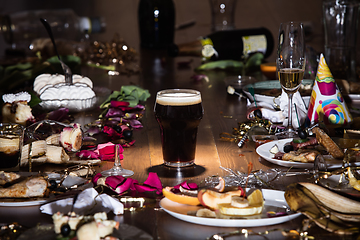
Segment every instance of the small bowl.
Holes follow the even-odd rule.
[[[257,81],[257,79],[251,76],[243,76],[240,75],[236,76],[231,76],[227,77],[224,79],[226,86],[226,87],[231,86],[238,92],[242,91],[242,88],[247,85],[253,83]]]
[[[264,63],[260,65],[260,69],[263,74],[264,75],[269,79],[274,80],[272,79],[276,79],[276,64],[275,62],[272,62],[268,63]]]

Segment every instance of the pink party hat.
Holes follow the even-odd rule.
[[[318,123],[322,123],[331,128],[343,126],[348,125],[352,121],[352,117],[349,111],[330,70],[324,58],[323,54],[321,54],[316,77],[312,91],[310,100],[306,122],[308,126]]]

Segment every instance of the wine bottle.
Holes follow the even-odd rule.
[[[170,44],[172,44],[174,39],[175,17],[175,9],[174,4],[172,0],[140,0],[138,8],[138,21],[139,27],[140,41],[141,47],[145,48],[162,49],[166,48]]]
[[[255,28],[253,29],[248,29],[228,30],[215,32],[204,38],[200,38],[194,41],[177,45],[173,44],[168,46],[168,54],[173,57],[180,56],[198,56],[213,60],[241,60],[251,54],[257,52],[263,53],[265,58],[271,55],[274,48],[274,39],[272,34],[267,28]]]

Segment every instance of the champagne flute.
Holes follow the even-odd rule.
[[[121,166],[119,154],[120,145],[116,143],[115,148],[115,156],[114,165],[111,169],[103,171],[100,173],[104,176],[118,176],[120,175],[126,177],[132,176],[134,173],[133,171],[126,169],[125,169]]]
[[[296,133],[292,126],[293,95],[297,92],[302,82],[305,69],[305,42],[304,35],[303,24],[298,22],[289,22],[285,23],[281,23],[279,31],[278,42],[278,49],[276,62],[277,64],[277,70],[280,83],[283,90],[287,93],[289,101],[288,104],[288,124],[287,129],[281,134],[287,137],[294,137]]]

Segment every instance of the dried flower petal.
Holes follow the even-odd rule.
[[[68,119],[69,115],[68,117],[69,109],[67,108],[60,108],[57,110],[55,110],[48,113],[47,118],[47,119],[61,122],[62,121],[65,119]]]
[[[152,187],[156,189],[157,189],[156,193],[159,194],[162,192],[163,187],[161,181],[156,173],[151,172],[150,171],[147,179],[144,183],[144,185],[147,185]]]
[[[109,143],[102,144],[98,144],[97,148],[94,152],[98,154],[100,159],[103,160],[113,160],[115,156],[115,144],[108,142]],[[120,145],[119,152],[119,157],[121,161],[123,158],[123,149]]]
[[[147,192],[153,192],[155,191],[158,195],[162,194],[162,186],[161,181],[156,173],[149,173],[149,175],[147,179],[141,186],[136,179],[130,178],[126,178],[122,176],[112,176],[106,177],[105,181],[105,185],[119,194],[121,194],[129,190],[134,191],[136,191],[140,193]],[[103,177],[102,176],[100,172],[93,177],[92,182],[96,185],[98,184],[98,180]]]
[[[110,106],[114,108],[127,107],[129,106],[129,102],[123,101],[111,101],[110,104]]]
[[[267,217],[271,218],[274,217],[284,216],[288,214],[285,212],[276,212],[270,211],[268,212],[267,213]]]
[[[102,177],[102,174],[101,173],[97,173],[92,179],[93,184],[96,185],[97,185],[98,179]]]
[[[121,138],[122,136],[121,134],[116,131],[112,128],[108,126],[104,126],[103,131],[105,133],[110,137],[112,138],[116,137]]]
[[[94,134],[99,134],[101,131],[102,130],[98,127],[93,126],[91,127],[88,129],[87,129],[86,133],[91,136],[96,135]]]
[[[207,75],[202,74],[199,74],[191,76],[191,80],[192,79],[195,81],[200,81],[204,79],[206,82],[209,82],[209,79]]]
[[[123,111],[121,109],[117,108],[109,108],[105,116],[107,118],[116,117],[114,116],[119,117],[124,117],[125,115]]]
[[[180,186],[185,189],[190,190],[196,190],[198,189],[198,185],[195,183],[187,183],[187,181],[185,181],[179,184],[174,186],[172,191],[175,193],[176,193],[180,192]]]

